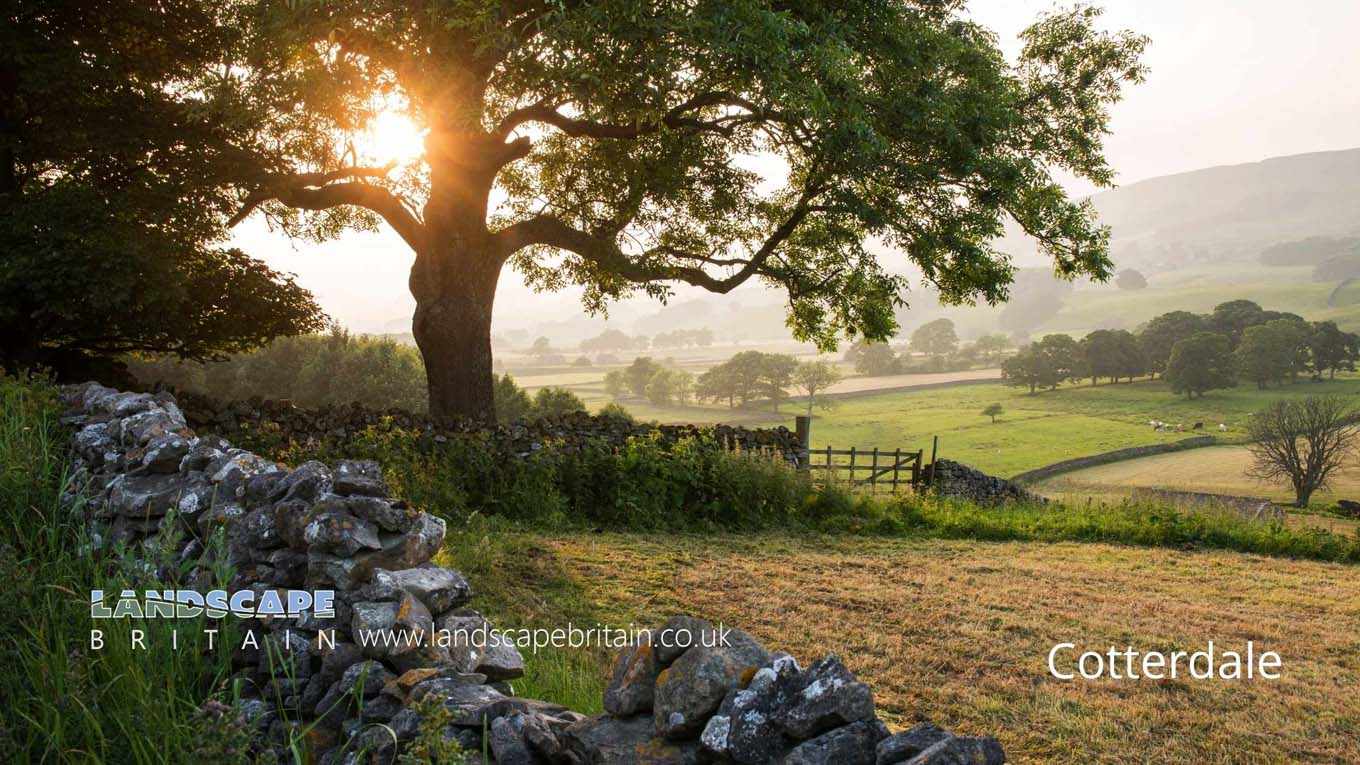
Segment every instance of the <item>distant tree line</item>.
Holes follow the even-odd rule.
[[[580,342],[579,349],[584,353],[617,353],[631,350],[664,349],[711,346],[714,341],[714,333],[710,328],[705,327],[696,329],[682,329],[660,333],[650,338],[644,335],[630,336],[618,329],[606,329],[598,335]],[[539,338],[545,342],[547,338]]]
[[[966,344],[961,343],[952,320],[941,318],[921,325],[912,334],[905,351],[900,353],[887,343],[856,342],[844,353],[844,360],[852,364],[858,374],[872,376],[957,371],[998,363],[1012,343],[1005,334],[988,335]],[[912,354],[921,354],[924,358],[917,361]]]
[[[817,396],[842,378],[839,369],[826,361],[800,362],[790,354],[766,353],[752,350],[741,352],[695,377],[692,373],[657,362],[650,357],[639,357],[628,368],[610,371],[605,378],[605,391],[616,399],[629,396],[645,399],[658,406],[686,405],[695,400],[727,403],[729,407],[745,407],[757,400],[766,402],[775,409],[790,398],[790,388],[808,396],[810,414],[815,403],[826,404]]]
[[[353,403],[375,409],[395,408],[415,412],[426,412],[427,400],[425,371],[417,349],[389,338],[359,335],[337,328],[327,333],[280,338],[253,352],[234,355],[222,360],[204,363],[180,360],[174,357],[132,358],[127,361],[130,371],[145,384],[164,384],[226,401],[260,398],[288,401],[305,408]],[[495,391],[498,420],[507,421],[586,410],[582,400],[566,388],[543,388],[530,395],[507,374],[495,377]]]
[[[1263,250],[1259,258],[1263,264],[1273,266],[1313,266],[1312,282],[1337,282],[1360,277],[1360,237],[1335,237],[1315,236],[1299,240],[1278,243]]]
[[[1093,385],[1103,378],[1113,382],[1162,375],[1174,393],[1198,396],[1209,390],[1234,386],[1240,378],[1262,387],[1292,381],[1302,374],[1334,376],[1337,370],[1353,371],[1360,356],[1360,336],[1342,331],[1331,321],[1309,322],[1292,313],[1265,310],[1250,300],[1235,300],[1220,304],[1208,315],[1176,310],[1156,317],[1134,332],[1104,329],[1091,332],[1079,341],[1065,334],[1051,334],[1029,344],[1002,363],[1002,377],[1007,383],[1033,391],[1056,388],[1064,382],[1089,379]]]

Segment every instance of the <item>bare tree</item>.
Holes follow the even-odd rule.
[[[1252,442],[1249,447],[1255,461],[1248,474],[1265,481],[1290,481],[1296,495],[1296,506],[1305,507],[1314,492],[1325,487],[1332,474],[1348,460],[1360,458],[1360,430],[1357,426],[1357,409],[1348,399],[1335,395],[1322,395],[1296,400],[1279,400],[1251,418],[1248,431]]]

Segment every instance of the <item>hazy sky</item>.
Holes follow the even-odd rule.
[[[1217,165],[1244,163],[1275,156],[1360,146],[1360,48],[1353,39],[1360,26],[1360,0],[1143,0],[1108,0],[1103,23],[1108,28],[1128,28],[1149,36],[1152,42],[1145,59],[1152,69],[1145,84],[1130,89],[1116,109],[1106,152],[1122,183]],[[407,290],[407,276],[413,255],[394,234],[352,234],[332,243],[291,242],[267,229],[257,217],[238,228],[235,244],[279,269],[297,274],[302,285],[314,291],[328,314],[359,331],[403,331],[414,305]],[[525,316],[546,320],[579,313],[574,294],[533,295],[508,268],[502,278],[496,313],[498,329],[533,325]],[[972,17],[997,31],[1008,55],[1019,50],[1015,34],[1054,3],[1035,0],[975,0],[969,4]],[[1073,186],[1074,193],[1090,192],[1089,186]]]

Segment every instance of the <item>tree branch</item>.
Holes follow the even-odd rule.
[[[554,126],[569,136],[578,137],[629,139],[657,132],[663,128],[705,130],[730,134],[736,125],[758,122],[766,118],[764,112],[753,103],[731,92],[709,92],[693,97],[670,110],[655,123],[614,124],[571,118],[558,111],[561,104],[543,101],[511,111],[499,124],[493,134],[504,140],[516,127],[529,122],[540,122]],[[745,109],[747,113],[727,115],[710,120],[703,120],[687,114],[692,111],[715,106],[732,106]]]
[[[328,172],[302,173],[273,178],[247,196],[240,209],[227,223],[227,227],[234,227],[262,205],[270,201],[277,201],[289,207],[310,210],[323,210],[345,205],[362,207],[380,215],[403,239],[414,251],[423,249],[425,242],[424,226],[417,216],[408,208],[399,196],[381,186],[357,180],[336,183],[341,180],[383,177],[392,169],[390,165],[382,168],[352,167]]]
[[[571,252],[594,263],[603,269],[633,282],[680,281],[718,293],[727,293],[757,274],[779,276],[765,267],[769,258],[815,208],[808,203],[820,191],[809,188],[787,219],[777,227],[747,260],[730,259],[725,262],[742,267],[726,277],[713,276],[698,267],[672,264],[653,265],[646,262],[650,257],[663,254],[699,261],[713,260],[708,256],[695,253],[677,253],[670,247],[651,248],[635,258],[629,256],[613,240],[593,235],[575,228],[555,216],[544,214],[512,224],[495,235],[507,256],[527,246],[541,245]]]

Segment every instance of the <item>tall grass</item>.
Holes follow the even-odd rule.
[[[421,508],[451,520],[453,529],[472,518],[493,518],[531,528],[593,528],[629,531],[798,531],[1020,541],[1084,541],[1183,548],[1198,547],[1345,562],[1360,562],[1360,537],[1253,522],[1234,515],[1144,503],[1101,506],[1067,504],[988,506],[928,495],[867,495],[843,485],[813,482],[783,461],[723,450],[702,436],[666,446],[653,439],[636,438],[619,448],[597,443],[573,451],[549,443],[521,458],[495,454],[474,436],[438,443],[395,428],[377,427],[341,445],[274,447],[272,456],[294,463],[305,459],[372,458],[381,462],[395,491]]]
[[[821,491],[808,501],[815,515],[831,518],[877,518],[876,524],[868,529],[879,533],[955,539],[973,539],[993,541],[1092,542],[1187,549],[1215,549],[1360,564],[1360,532],[1347,536],[1319,528],[1293,528],[1280,523],[1263,523],[1246,520],[1230,512],[1205,509],[1180,509],[1151,503],[1127,502],[1118,505],[1016,504],[992,508],[954,499],[905,495],[884,499],[829,489]]]
[[[63,509],[59,498],[70,482],[65,468],[65,434],[58,422],[56,391],[43,383],[23,384],[0,380],[0,580],[6,582],[0,626],[0,750],[8,762],[81,762],[148,763],[233,760],[230,743],[205,735],[206,719],[198,714],[201,703],[216,692],[224,694],[230,654],[221,647],[227,632],[219,633],[217,650],[205,651],[202,621],[177,620],[119,621],[97,626],[90,617],[90,590],[150,589],[160,585],[137,570],[114,564],[115,556],[97,558],[90,553],[86,525]],[[145,630],[145,649],[133,646],[130,626]],[[91,648],[91,629],[103,627],[103,648]],[[179,629],[179,651],[172,648],[171,630]]]

